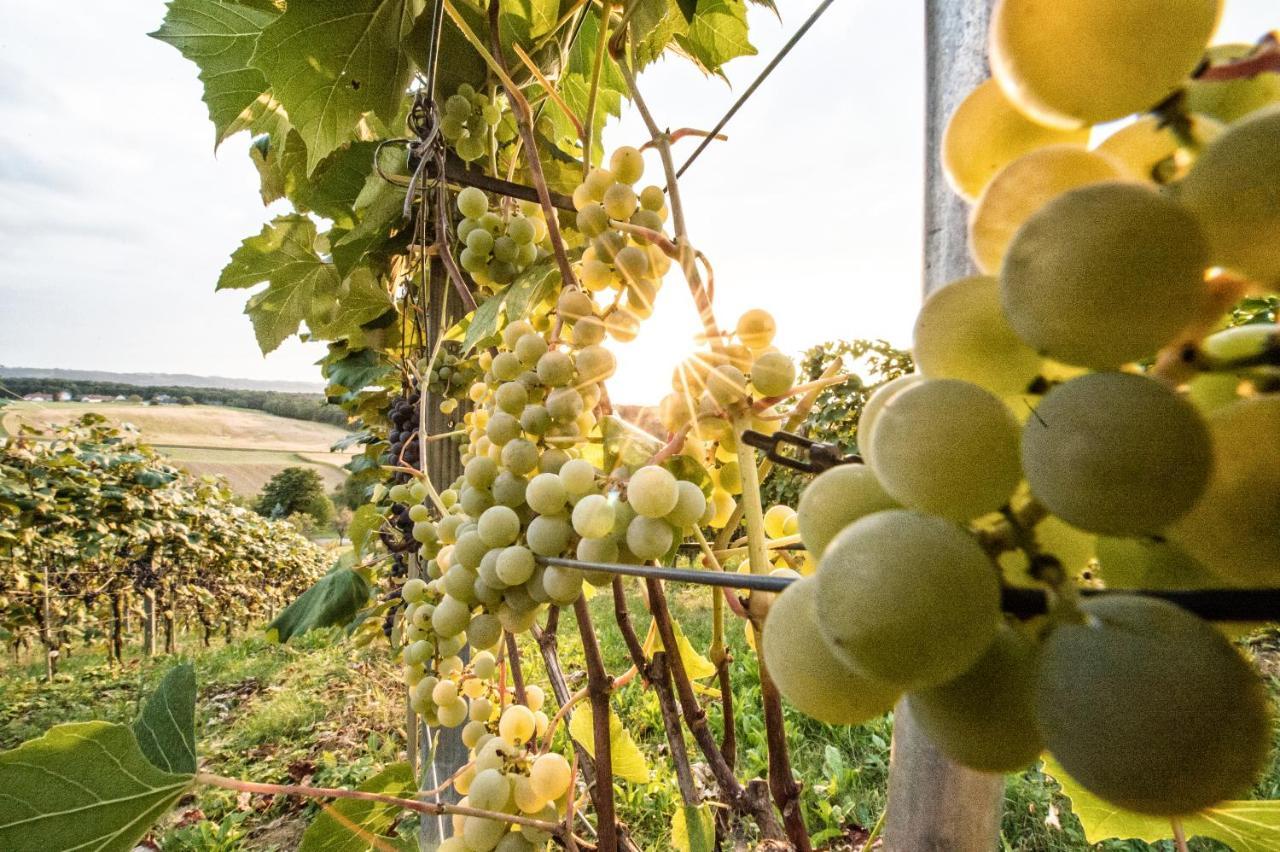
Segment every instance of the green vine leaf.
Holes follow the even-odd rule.
[[[298,852],[363,852],[367,850],[384,848],[386,840],[394,843],[394,838],[384,837],[401,810],[398,806],[385,803],[350,799],[339,799],[321,811],[303,834]],[[418,789],[413,773],[408,763],[401,762],[388,766],[359,785],[356,790],[398,797],[410,796]],[[385,841],[375,844],[371,838]]]
[[[1230,846],[1236,852],[1266,852],[1280,848],[1280,801],[1228,801],[1181,820],[1187,837],[1199,836],[1212,838]],[[1171,823],[1168,819],[1129,812],[1108,803],[1089,792],[1067,774],[1052,757],[1045,756],[1043,772],[1057,781],[1063,793],[1072,803],[1072,810],[1080,820],[1087,841],[1091,844],[1114,838],[1154,842],[1172,837]]]
[[[378,507],[372,504],[365,504],[358,508],[354,513],[348,529],[348,536],[352,544],[354,552],[357,558],[362,558],[373,534],[383,525],[385,519]]]
[[[443,31],[440,38],[436,83],[436,96],[442,101],[455,92],[462,82],[479,87],[487,77],[487,67],[483,59],[471,46],[455,23],[447,14],[443,20]],[[403,48],[423,74],[427,74],[427,47],[431,42],[432,9],[429,5],[424,14],[420,15],[414,27],[403,44]],[[487,32],[487,21],[483,15],[466,3],[456,3],[455,7],[474,32]]]
[[[745,3],[741,0],[698,0],[696,13],[690,22],[687,34],[675,36],[676,42],[709,73],[720,74],[724,64],[735,57],[746,55],[755,55],[757,51],[748,39]]]
[[[698,4],[698,0],[676,0],[680,11],[687,22],[691,23],[696,15]]]
[[[483,303],[479,305],[470,317],[462,344],[462,350],[464,354],[469,353],[479,342],[492,335],[497,331],[498,320],[503,301],[510,286],[506,289],[495,294]]]
[[[14,852],[43,852],[47,850],[93,849],[97,852],[129,852],[155,822],[192,786],[193,775],[162,772],[148,760],[128,726],[97,721],[60,725],[10,751],[0,753],[0,848]]]
[[[386,288],[374,273],[366,267],[360,267],[352,271],[341,287],[335,313],[324,323],[317,323],[312,329],[316,335],[328,339],[335,339],[354,336],[360,332],[361,326],[376,319],[394,307],[391,297]]]
[[[307,173],[313,172],[322,160],[341,145],[358,137],[360,119],[371,111],[387,123],[394,121],[412,74],[411,64],[399,47],[425,6],[425,0],[316,0],[304,3],[291,3],[286,11],[263,29],[250,63],[262,72],[307,145]]]
[[[156,768],[172,773],[195,774],[197,767],[195,744],[195,720],[196,680],[193,666],[188,663],[172,667],[147,701],[132,727],[141,751]]]
[[[253,118],[263,112],[263,98],[269,101],[267,80],[260,70],[249,65],[259,35],[280,13],[267,2],[238,2],[234,0],[171,0],[161,27],[149,35],[171,45],[199,68],[199,78],[204,86],[204,100],[215,128],[215,147],[235,132],[246,128]]]
[[[358,611],[368,603],[373,588],[364,577],[350,568],[339,564],[284,609],[267,627],[267,639],[284,644],[294,637],[318,628],[347,625]]]
[[[672,845],[679,852],[711,852],[715,847],[715,824],[714,815],[709,804],[705,803],[697,806],[680,805],[675,812],[672,823]]]
[[[649,782],[649,769],[646,759],[629,732],[624,728],[620,718],[610,709],[609,720],[611,761],[613,774],[625,780],[640,784]],[[569,723],[569,734],[594,758],[594,744],[592,706],[586,702],[581,702],[575,708]]]

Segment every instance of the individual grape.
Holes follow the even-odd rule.
[[[452,703],[437,707],[437,718],[441,726],[449,728],[457,727],[465,722],[468,709],[465,701],[458,699]]]
[[[547,473],[557,473],[569,459],[567,452],[562,449],[554,447],[549,447],[542,451],[539,461],[539,471]]]
[[[609,226],[609,216],[603,204],[595,201],[582,208],[577,212],[576,221],[577,229],[586,237],[593,238],[605,233]]]
[[[645,561],[661,558],[670,551],[674,543],[674,530],[665,520],[641,515],[632,519],[627,527],[626,540],[627,548],[638,558]]]
[[[596,471],[592,463],[584,459],[574,459],[565,463],[558,473],[568,494],[572,497],[577,497],[588,493],[593,489]]]
[[[584,562],[611,563],[618,561],[619,556],[618,543],[613,537],[608,538],[594,539],[582,538],[578,543],[575,554],[577,559]]]
[[[856,434],[859,450],[866,461],[870,460],[871,437],[874,425],[885,404],[900,391],[914,384],[926,380],[922,374],[906,374],[895,378],[876,387],[864,405],[858,421]]]
[[[578,289],[564,289],[557,302],[557,313],[569,322],[576,322],[584,317],[593,315],[595,308],[594,303],[588,294]]]
[[[526,539],[529,549],[539,556],[552,557],[561,555],[567,547],[572,533],[572,528],[568,520],[560,516],[549,516],[543,515],[532,519],[526,531]]]
[[[1208,241],[1213,264],[1231,269],[1271,289],[1280,291],[1280,246],[1274,237],[1280,230],[1280,204],[1275,203],[1280,194],[1280,105],[1261,111],[1234,124],[1203,150],[1188,174],[1177,187],[1177,195],[1199,222]]]
[[[537,371],[539,379],[549,387],[559,387],[567,385],[573,380],[574,370],[574,360],[567,354],[558,350],[547,350],[537,361]]]
[[[1069,128],[1106,122],[1148,110],[1167,98],[1198,64],[1218,21],[1222,0],[1130,0],[1121,4],[1110,0],[1071,0],[1048,5],[1032,0],[1001,0],[993,14],[989,48],[992,73],[1009,99],[1028,116],[1046,125]]]
[[[1172,539],[1209,570],[1233,583],[1268,585],[1280,580],[1280,497],[1280,396],[1272,394],[1243,399],[1208,414],[1215,464],[1208,486],[1198,502],[1169,532]]]
[[[562,755],[552,752],[539,755],[531,764],[529,777],[535,793],[546,801],[551,801],[559,798],[568,790],[572,780],[572,774],[570,764]]]
[[[553,390],[547,397],[545,407],[551,419],[559,423],[573,422],[584,411],[584,402],[581,394],[572,387],[563,387]]]
[[[1199,228],[1190,214],[1174,201],[1137,184],[1109,183],[1080,188],[1061,196],[1032,217],[1014,238],[1001,273],[1002,305],[1012,327],[1025,342],[1040,353],[1070,363],[1103,371],[1148,356],[1163,346],[1202,312],[1207,300],[1204,273],[1209,256]]]
[[[994,175],[1011,162],[1032,151],[1054,145],[1086,146],[1089,136],[1088,128],[1072,129],[1052,128],[1029,119],[1009,102],[995,80],[987,80],[970,93],[951,116],[944,133],[941,156],[944,173],[951,187],[969,202],[975,201]]]
[[[541,710],[545,702],[545,694],[542,688],[535,684],[530,684],[525,687],[526,695],[525,705],[536,714]]]
[[[615,177],[609,169],[598,167],[590,170],[586,176],[583,184],[587,189],[590,198],[596,201],[602,200],[606,191],[615,181]]]
[[[557,566],[548,566],[542,574],[541,583],[546,595],[550,600],[558,605],[565,606],[572,604],[580,595],[582,591],[583,573],[574,569]]]
[[[606,190],[602,202],[603,208],[610,219],[626,221],[637,211],[639,202],[633,189],[625,183],[616,183]]]
[[[528,548],[516,544],[503,549],[498,555],[495,567],[495,571],[499,579],[508,586],[516,586],[525,582],[534,572],[536,566],[533,554]]]
[[[505,810],[506,805],[512,794],[511,780],[498,768],[489,768],[482,771],[478,771],[470,786],[468,797],[472,807],[485,810],[498,811]]]
[[[665,193],[661,187],[655,185],[651,185],[643,188],[639,195],[641,207],[646,211],[655,212],[662,211],[666,205],[666,198]]]
[[[499,722],[499,735],[508,742],[518,745],[528,741],[535,732],[535,720],[532,712],[528,707],[514,703],[504,711]]]
[[[496,616],[488,613],[482,613],[473,617],[466,631],[468,640],[473,648],[490,648],[497,644],[501,637],[501,625]]]
[[[614,525],[615,515],[614,507],[604,495],[593,494],[581,498],[574,507],[572,514],[573,529],[583,538],[594,539],[603,538],[611,533]]]
[[[828,724],[857,725],[878,717],[891,710],[901,692],[897,689],[869,678],[851,668],[835,655],[818,628],[816,608],[818,578],[810,577],[792,583],[774,601],[765,620],[762,653],[765,667],[781,694],[802,712]]]
[[[817,575],[816,613],[821,630],[832,645],[836,655],[870,677],[904,689],[924,688],[954,679],[973,665],[994,639],[1000,619],[1000,588],[991,560],[965,529],[943,519],[905,510],[889,510],[864,517],[844,529],[829,543]]]
[[[600,343],[604,339],[606,332],[604,321],[594,316],[587,316],[577,321],[572,329],[571,335],[573,343],[579,347],[588,348]],[[596,380],[593,374],[587,371],[582,364],[580,356],[577,363],[579,372],[585,379]],[[612,375],[612,367],[608,372]]]
[[[445,679],[437,682],[432,691],[432,699],[435,704],[440,705],[446,705],[458,700],[458,695],[457,684],[451,680]]]
[[[1190,112],[1204,115],[1223,123],[1232,123],[1243,117],[1280,101],[1280,72],[1272,70],[1259,73],[1249,77],[1223,81],[1206,80],[1202,77],[1190,80],[1186,87],[1186,106]],[[1214,65],[1245,58],[1257,51],[1257,44],[1218,44],[1207,49],[1208,58]]]
[[[534,240],[536,235],[536,229],[533,223],[527,218],[522,215],[511,219],[507,224],[506,233],[516,244],[521,245],[531,244]]]
[[[582,382],[586,383],[604,381],[613,375],[616,369],[616,358],[610,350],[598,345],[589,345],[578,352],[576,360],[576,367]]]
[[[417,504],[409,507],[408,514],[409,518],[416,523],[422,523],[429,522],[431,518],[431,514],[430,509],[425,505],[421,504]]]
[[[494,506],[485,510],[478,520],[477,531],[482,541],[490,548],[502,547],[513,543],[519,535],[520,529],[520,518],[511,508],[504,506]]]
[[[460,505],[467,514],[473,517],[478,516],[495,503],[489,491],[466,486],[463,490]]]
[[[1042,359],[1013,332],[1001,309],[999,283],[994,277],[975,276],[951,282],[927,297],[916,319],[912,352],[918,369],[928,377],[960,379],[981,386],[1001,398],[1023,393],[1040,372]]]
[[[678,490],[676,478],[666,469],[657,465],[649,465],[636,470],[628,482],[627,501],[638,514],[651,518],[662,518],[674,509],[678,500]]]
[[[488,488],[492,485],[498,473],[497,464],[487,457],[478,457],[467,462],[464,471],[464,476],[468,484],[475,488],[483,489]]]
[[[516,381],[508,381],[498,387],[494,395],[494,401],[499,409],[513,416],[519,416],[528,402],[528,391],[523,383]]]
[[[519,340],[527,334],[536,333],[532,325],[526,320],[517,320],[509,323],[502,331],[502,339],[503,345],[508,349],[514,350]]]
[[[519,253],[519,246],[511,237],[503,235],[497,238],[493,244],[493,257],[498,261],[503,263],[514,264],[518,257]]]
[[[1122,168],[1133,179],[1163,184],[1182,173],[1193,157],[1172,128],[1155,116],[1144,116],[1109,136],[1096,149]],[[1221,134],[1223,128],[1217,122],[1202,116],[1192,116],[1189,132],[1200,143],[1206,143]]]
[[[760,395],[767,397],[779,397],[787,393],[795,382],[796,370],[795,365],[791,358],[780,352],[767,352],[760,356],[751,367],[751,382]]]
[[[427,584],[422,580],[417,578],[413,578],[406,581],[402,587],[401,592],[402,599],[408,603],[419,603],[425,600],[427,592]]]
[[[742,344],[753,350],[763,350],[771,344],[776,331],[776,324],[774,318],[767,312],[761,309],[750,309],[739,318],[735,332]]]
[[[529,484],[524,478],[504,469],[493,482],[492,491],[495,504],[516,509],[525,503],[525,495]]]
[[[1077,147],[1060,145],[1033,151],[1010,163],[991,180],[976,204],[969,221],[970,252],[979,269],[987,273],[998,273],[1011,242],[1019,229],[1029,218],[1055,198],[1073,189],[1106,181],[1120,180],[1124,175],[1119,166],[1104,155]]]
[[[536,446],[528,440],[522,439],[516,439],[508,442],[502,447],[501,456],[502,464],[512,472],[522,476],[531,472],[536,469],[538,462],[538,451]]]
[[[537,794],[529,777],[524,775],[517,775],[513,777],[514,793],[514,801],[516,806],[522,813],[529,814],[537,813],[547,804],[547,800]]]
[[[567,491],[562,480],[558,475],[549,473],[540,473],[529,482],[526,495],[529,506],[537,513],[547,515],[559,514],[564,511],[568,496]]]
[[[774,505],[765,512],[763,517],[765,533],[771,539],[781,538],[785,535],[784,528],[788,520],[797,514],[791,507],[784,505]]]
[[[1037,644],[1020,629],[1002,623],[994,640],[974,666],[956,679],[908,694],[908,710],[931,741],[958,763],[983,772],[1012,772],[1032,766],[1044,748],[1036,723],[1035,702],[1038,666]]]
[[[486,258],[494,248],[494,237],[490,232],[482,228],[477,227],[468,233],[466,239],[466,247],[472,252],[482,258]]]
[[[895,394],[879,413],[871,443],[871,466],[886,493],[904,505],[961,522],[1001,508],[1005,504],[1022,477],[1019,459],[1017,423],[1000,400],[978,386],[955,379],[926,379]]]
[[[475,187],[467,187],[459,192],[457,199],[457,206],[460,213],[468,219],[479,220],[488,210],[488,199],[483,191]]]
[[[712,397],[723,409],[745,400],[747,393],[747,379],[741,370],[731,364],[723,364],[714,368],[708,373],[706,382],[708,392]]]
[[[1047,394],[1023,428],[1022,447],[1023,466],[1033,494],[1054,514],[1082,529],[1119,536],[1156,533],[1187,512],[1204,491],[1214,462],[1209,431],[1192,405],[1161,382],[1121,372],[1084,375],[1057,387]]]
[[[622,343],[626,343],[635,339],[638,334],[639,326],[639,320],[624,311],[615,311],[608,316],[605,322],[608,333],[615,340]]]
[[[445,593],[469,605],[474,605],[476,602],[474,596],[474,584],[477,578],[476,571],[460,565],[453,565],[443,576],[443,586]]]
[[[625,146],[615,150],[610,159],[610,169],[615,179],[623,184],[634,184],[643,176],[644,167],[643,156],[637,148]],[[551,796],[547,798],[557,798]]]
[[[884,490],[869,467],[857,464],[835,466],[815,477],[801,493],[798,510],[799,530],[802,542],[809,553],[815,558],[820,558],[833,538],[849,524],[869,514],[900,506]]]
[[[1098,796],[1125,809],[1160,816],[1186,815],[1247,790],[1267,758],[1271,736],[1266,692],[1258,675],[1223,636],[1208,624],[1168,602],[1134,596],[1114,596],[1084,602],[1082,621],[1060,623],[1043,643],[1037,695],[1037,717],[1048,748],[1074,780]]]
[[[1191,590],[1219,586],[1223,583],[1180,547],[1168,541],[1153,539],[1103,537],[1097,540],[1097,557],[1102,579],[1108,588],[1123,589],[1146,589]]]
[[[707,511],[707,500],[701,488],[689,481],[681,480],[677,482],[677,501],[675,507],[666,515],[666,520],[678,529],[683,530],[687,529],[698,523]]]

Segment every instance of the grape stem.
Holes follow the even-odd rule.
[[[1174,816],[1171,820],[1171,825],[1174,841],[1177,852],[1188,852],[1188,844],[1184,828],[1181,819]]]
[[[514,634],[506,631],[506,646],[508,666],[512,676],[513,686],[516,702],[523,705],[527,705],[527,698],[519,651]]]
[[[731,590],[711,588],[713,610],[712,636],[709,651],[710,658],[717,670],[717,680],[721,691],[723,722],[721,752],[731,769],[736,765],[736,733],[734,725],[734,708],[729,667],[733,656],[728,652],[724,639],[724,604],[726,600],[737,615],[745,619],[747,613]],[[723,567],[704,535],[700,527],[695,524],[693,533],[704,556],[704,562],[711,570],[723,572]]]
[[[574,611],[582,641],[587,670],[589,698],[591,703],[596,781],[594,788],[594,803],[597,817],[599,848],[602,852],[615,852],[618,848],[618,834],[615,815],[612,778],[610,707],[609,697],[613,683],[606,672],[585,595],[580,595],[574,603]]]
[[[693,137],[704,138],[713,135],[708,131],[687,127],[668,132],[667,137],[672,144],[686,137]],[[646,150],[655,146],[655,142],[651,140],[644,143],[640,146],[640,150]],[[728,141],[728,136],[723,133],[717,133],[712,137],[718,141]]]
[[[1216,82],[1249,79],[1265,72],[1280,72],[1280,36],[1275,31],[1264,36],[1253,52],[1247,56],[1217,65],[1207,65],[1194,77],[1198,80]]]
[[[592,167],[592,160],[595,111],[604,59],[608,42],[609,26],[611,18],[611,4],[606,0],[601,5],[599,16],[599,36],[594,55],[585,120],[585,126],[580,124],[577,128],[582,139],[583,149],[583,171],[584,179]],[[619,33],[625,32],[625,15]]]

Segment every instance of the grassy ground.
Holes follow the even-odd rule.
[[[216,406],[150,406],[127,403],[22,403],[5,406],[6,416],[39,427],[64,423],[91,411],[101,414],[117,424],[128,423],[139,428],[145,440],[195,475],[213,474],[226,477],[234,490],[245,496],[255,496],[273,475],[286,467],[299,466],[316,469],[330,489],[340,484],[346,474],[340,469],[349,456],[329,452],[331,446],[346,435],[345,430],[325,424],[289,419],[257,411]]]
[[[403,716],[398,673],[383,645],[355,650],[333,633],[320,630],[284,648],[251,637],[201,650],[194,639],[185,640],[200,683],[198,747],[209,771],[266,782],[351,786],[403,755]],[[874,825],[884,807],[891,720],[852,729],[827,726],[786,710],[792,765],[804,782],[802,803],[811,834],[828,849],[848,849]],[[130,659],[122,669],[107,669],[98,650],[75,652],[54,684],[44,684],[39,663],[0,670],[0,748],[9,748],[59,722],[99,718],[127,722],[137,711],[139,701],[172,661]],[[170,852],[222,852],[294,849],[316,806],[205,788],[179,805],[154,836],[155,847]],[[670,850],[671,822],[678,800],[654,692],[637,680],[615,693],[614,706],[650,763],[650,784],[614,781],[620,815],[645,850]],[[1089,847],[1057,785],[1035,770],[1008,777],[1001,848],[1010,852],[1171,852],[1173,846],[1112,842]],[[740,778],[764,777],[767,755],[755,668],[739,622],[727,635],[736,661],[733,676],[739,747],[737,767]],[[708,590],[672,590],[671,608],[696,649],[709,643]],[[631,664],[613,620],[611,597],[601,594],[590,603],[607,667],[616,676]],[[563,666],[573,691],[585,685],[580,642],[572,612],[563,613],[559,635]],[[1251,642],[1274,693],[1280,692],[1280,645],[1272,635]],[[529,682],[544,682],[541,661],[531,641],[521,653]],[[1257,797],[1280,797],[1280,767],[1274,763],[1255,791]],[[641,599],[633,593],[631,610],[637,631],[643,637],[650,623]],[[721,720],[717,702],[707,707],[718,736]],[[1192,840],[1196,852],[1226,849],[1213,843]],[[698,751],[689,740],[689,752],[696,765]]]

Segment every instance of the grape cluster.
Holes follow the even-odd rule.
[[[510,123],[503,121],[503,109],[498,99],[487,96],[466,83],[460,85],[456,93],[446,99],[440,123],[440,134],[451,145],[462,160],[472,162],[482,159],[489,152],[491,135],[499,142],[506,142],[514,138],[514,129]]]
[[[464,245],[458,256],[459,264],[468,271],[479,285],[490,289],[510,282],[540,257],[538,244],[547,238],[547,225],[540,206],[530,202],[521,202],[519,215],[513,215],[505,219],[498,213],[490,211],[487,195],[475,187],[467,187],[459,193],[456,205],[464,218],[457,228],[457,237]]]
[[[607,314],[611,334],[620,341],[634,339],[640,321],[651,317],[662,277],[671,266],[671,259],[645,234],[625,231],[614,226],[613,222],[623,222],[661,233],[668,214],[664,192],[657,185],[646,186],[637,193],[633,185],[643,176],[644,164],[642,153],[637,148],[621,147],[612,154],[609,168],[598,167],[591,170],[573,193],[577,229],[589,242],[582,255],[578,273],[583,286],[591,293],[613,294],[614,304]]]
[[[419,365],[420,372],[426,372],[428,394],[439,400],[439,409],[443,414],[448,415],[456,411],[460,400],[480,374],[474,359],[460,357],[456,351],[457,347],[450,342],[445,342],[433,360],[425,358]]]
[[[1188,589],[1276,582],[1280,564],[1280,395],[1267,392],[1275,371],[1247,358],[1275,343],[1275,329],[1218,332],[1234,292],[1280,289],[1280,107],[1264,105],[1256,82],[1240,80],[1237,95],[1200,90],[1200,100],[1220,107],[1183,125],[1213,137],[1203,148],[1145,119],[1126,138],[1087,152],[1088,128],[1168,99],[1198,63],[1218,16],[1214,0],[1159,4],[1078,0],[1050,7],[1027,0],[1005,0],[996,8],[992,32],[993,82],[982,86],[959,108],[948,129],[944,162],[957,189],[976,202],[970,246],[985,274],[956,281],[929,296],[915,324],[916,373],[883,385],[865,405],[857,436],[865,464],[838,467],[814,479],[800,498],[798,533],[819,567],[776,599],[764,630],[764,659],[781,692],[802,710],[830,722],[859,723],[887,711],[901,697],[929,737],[959,763],[989,772],[1021,770],[1047,749],[1088,790],[1122,808],[1166,817],[1192,813],[1247,789],[1266,757],[1271,737],[1270,710],[1260,676],[1221,631],[1170,603],[1126,593],[1080,601],[1078,585]],[[1022,624],[1001,613],[1001,583],[1046,588],[1053,604],[1047,616]],[[1237,363],[1222,377],[1177,371],[1186,350]],[[1241,286],[1237,291],[1214,281],[1222,273]],[[1161,28],[1143,25],[1158,10]]]

